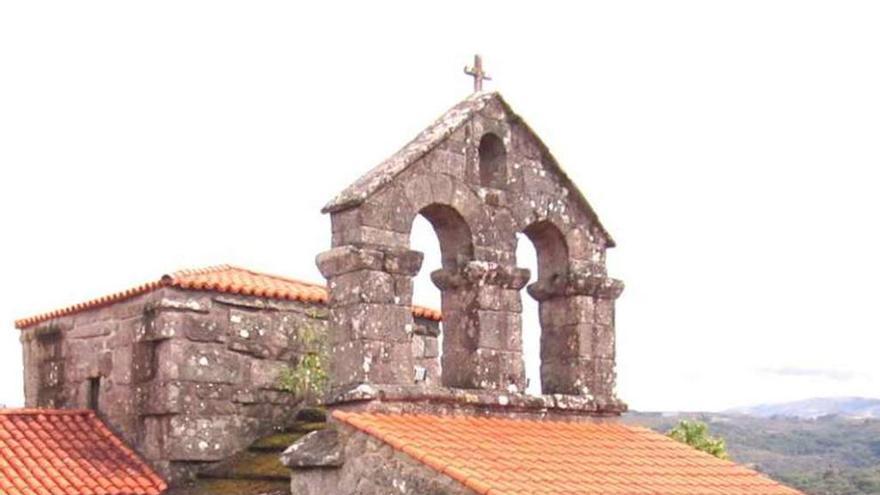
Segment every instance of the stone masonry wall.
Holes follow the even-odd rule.
[[[25,407],[70,408],[90,408],[90,389],[94,387],[98,408],[103,419],[131,445],[136,445],[138,425],[133,380],[139,371],[133,343],[144,322],[144,309],[155,297],[141,296],[106,307],[58,318],[21,331],[20,338],[23,350]]]
[[[385,495],[392,493],[403,495],[472,495],[476,493],[458,482],[416,461],[405,454],[378,440],[344,425],[338,425],[340,442],[344,446],[342,455],[345,461],[340,467],[321,467],[293,469],[291,477],[291,493],[299,495]]]
[[[326,309],[323,305],[166,288],[122,302],[60,318],[21,331],[25,370],[25,395],[27,407],[89,408],[95,399],[100,416],[171,481],[187,478],[207,463],[219,461],[244,448],[260,436],[291,422],[298,406],[291,394],[279,389],[279,375],[284,368],[296,362],[301,352],[299,332],[307,326],[326,331]],[[412,350],[426,371],[426,381],[434,381],[438,378],[437,322],[418,320]]]
[[[157,462],[159,467],[173,479],[189,477],[200,463],[220,461],[245,448],[258,437],[292,422],[297,405],[293,396],[280,388],[279,380],[282,370],[296,362],[301,352],[300,331],[308,326],[322,333],[325,327],[325,310],[313,304],[211,293],[173,290],[146,311],[143,327],[134,344],[143,367],[136,381],[141,422],[138,446],[146,457]]]

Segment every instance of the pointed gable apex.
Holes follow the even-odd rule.
[[[541,139],[522,118],[517,115],[498,92],[479,92],[469,96],[451,108],[400,150],[365,174],[337,195],[321,209],[323,213],[332,213],[358,206],[385,186],[393,182],[395,178],[440,144],[493,102],[499,103],[508,121],[523,126],[540,150],[545,166],[557,175],[605,239],[606,247],[614,247],[615,243],[586,199],[557,162]]]

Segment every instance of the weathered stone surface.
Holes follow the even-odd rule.
[[[339,467],[344,463],[343,449],[338,432],[334,429],[324,429],[309,433],[288,447],[281,456],[281,463],[292,468],[315,467]]]
[[[302,349],[298,333],[306,327],[319,335],[327,328],[327,309],[323,304],[191,291],[163,289],[150,297],[140,297],[140,313],[130,317],[135,306],[130,300],[122,311],[113,305],[93,310],[102,314],[67,318],[22,333],[25,364],[26,401],[29,406],[89,408],[90,387],[98,386],[98,410],[111,426],[173,481],[193,474],[203,463],[226,458],[255,438],[291,422],[299,403],[290,393],[279,390],[279,371],[297,361]],[[180,424],[212,426],[186,428],[200,432],[189,440],[172,441],[171,418]],[[218,450],[208,437],[224,438]],[[199,441],[210,442],[210,448],[200,449]],[[376,266],[384,266],[384,255]]]
[[[386,495],[393,492],[405,495],[468,495],[473,493],[460,483],[427,467],[404,454],[395,451],[389,446],[364,434],[343,426],[336,443],[345,445],[341,455],[346,460],[341,466],[331,467],[301,467],[291,470],[291,493],[306,495]]]
[[[325,277],[331,277],[341,275],[352,271],[361,270],[381,270],[383,266],[384,256],[381,251],[348,245],[344,245],[339,247],[335,247],[318,255],[316,259],[317,266]]]
[[[59,318],[22,333],[26,402],[29,406],[88,407],[96,397],[98,411],[152,463],[173,479],[190,476],[206,464],[227,458],[260,435],[289,424],[300,403],[278,387],[278,375],[304,352],[303,331],[325,336],[331,355],[329,388],[336,404],[381,410],[524,415],[617,415],[626,408],[615,396],[614,303],[624,284],[608,276],[605,265],[606,249],[615,245],[585,200],[540,141],[495,93],[468,98],[396,155],[352,186],[327,206],[332,225],[331,249],[317,256],[318,267],[328,280],[330,305],[165,287],[123,302]],[[302,493],[387,493],[389,485],[402,493],[458,493],[459,486],[409,464],[410,459],[362,439],[344,444],[348,461],[338,468],[302,471]],[[524,396],[525,376],[522,355],[521,293],[531,274],[517,265],[516,242],[521,233],[536,247],[539,279],[527,292],[541,303],[543,397]],[[435,322],[412,320],[412,279],[421,269],[423,254],[409,249],[410,227],[418,213],[430,221],[440,242],[442,268],[431,276],[442,292],[443,328]]]
[[[100,337],[109,335],[117,329],[118,322],[114,320],[106,320],[104,321],[99,321],[74,327],[66,333],[66,337],[73,339],[82,339],[96,337]]]
[[[178,292],[167,292],[159,299],[150,305],[155,310],[194,311],[192,312],[207,313],[211,311],[211,299],[207,295]]]
[[[277,390],[281,390],[280,383],[280,377],[284,369],[291,365],[287,362],[258,359],[260,360],[252,360],[250,364],[250,382],[252,387],[260,389]]]
[[[176,339],[169,342],[168,346],[162,348],[158,359],[163,363],[160,369],[160,378],[164,380],[180,380],[210,383],[220,383],[233,384],[241,382],[245,365],[245,359],[238,354],[227,352],[225,346],[218,344],[200,344]]]
[[[517,267],[515,257],[517,234],[523,234],[534,244],[538,257],[538,281],[529,287],[528,294],[540,301],[547,390],[576,394],[612,393],[605,383],[614,376],[603,367],[596,372],[597,359],[613,359],[613,301],[620,295],[624,284],[606,275],[604,250],[614,244],[588,204],[537,136],[508,107],[498,95],[483,95],[464,101],[402,151],[349,187],[324,209],[332,215],[334,248],[321,256],[318,263],[329,282],[332,316],[330,323],[335,348],[350,354],[338,356],[338,370],[346,370],[335,386],[376,380],[376,372],[357,372],[358,365],[369,365],[361,339],[396,344],[406,336],[415,370],[400,365],[389,383],[407,384],[430,368],[428,341],[418,339],[418,332],[400,333],[401,321],[389,305],[390,300],[409,304],[413,285],[397,278],[391,283],[374,271],[399,275],[386,264],[357,262],[356,253],[364,249],[386,253],[404,248],[414,212],[422,214],[433,226],[440,242],[442,267],[430,276],[442,293],[444,321],[442,381],[446,386],[498,390],[522,387],[521,290],[530,278],[529,271]],[[597,373],[603,377],[596,383],[588,377]],[[345,270],[364,272],[339,277]]]
[[[488,285],[492,285],[508,289],[519,290],[527,283],[530,277],[530,270],[504,265],[499,263],[487,261],[472,261],[467,263],[459,270],[453,270],[443,269],[432,272],[431,277],[436,286],[442,290],[461,287],[480,287]]]
[[[393,275],[383,271],[371,270],[358,270],[334,277],[332,284],[337,287],[348,287],[348,290],[336,290],[332,292],[334,297],[333,304],[344,305],[359,303],[389,303],[394,304],[396,294]]]
[[[334,245],[351,245],[368,247],[373,246],[392,246],[400,248],[405,248],[408,244],[409,235],[405,234],[389,229],[382,229],[366,226],[359,227],[334,233],[331,238]]]
[[[174,461],[182,460],[189,461],[218,461],[249,444],[249,439],[257,430],[255,420],[237,416],[224,415],[216,416],[190,417],[178,415],[170,417],[164,440],[165,454],[169,460]]]

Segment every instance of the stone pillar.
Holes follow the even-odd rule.
[[[432,273],[432,279],[442,292],[443,331],[442,384],[454,388],[497,390],[516,392],[524,391],[526,383],[522,352],[522,330],[520,290],[529,279],[529,270],[481,261],[470,261],[458,270],[441,269]]]
[[[329,372],[331,392],[343,392],[362,384],[410,385],[414,383],[414,367],[411,338],[414,329],[412,311],[412,277],[420,270],[423,253],[402,248],[347,245],[342,245],[321,253],[317,258],[318,267],[328,281],[330,322],[329,329],[330,366]]]
[[[614,302],[623,290],[623,282],[586,271],[573,271],[561,280],[546,282],[537,282],[528,288],[530,294],[539,301],[542,332],[541,339],[541,371],[543,394],[591,395],[601,404],[611,404],[615,399],[615,347]]]

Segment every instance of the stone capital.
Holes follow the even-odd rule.
[[[572,272],[563,276],[558,276],[550,280],[540,280],[530,285],[527,290],[532,297],[539,301],[544,301],[552,298],[577,295],[591,296],[601,299],[615,300],[620,296],[624,288],[624,282],[602,275],[598,275],[591,272]]]
[[[442,290],[456,288],[492,285],[510,289],[520,290],[527,283],[530,277],[530,271],[526,269],[504,265],[495,262],[479,261],[471,261],[456,269],[440,269],[431,273],[431,278],[435,285]]]

